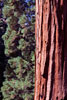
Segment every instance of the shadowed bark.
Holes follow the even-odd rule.
[[[67,96],[67,73],[66,75],[67,69],[67,1],[65,0],[36,0],[36,20],[35,29],[36,47],[36,70],[35,75],[36,73],[35,86],[35,93],[34,100],[66,100]]]

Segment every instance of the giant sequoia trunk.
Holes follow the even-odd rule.
[[[34,100],[67,100],[67,77],[66,73],[67,69],[67,0],[36,0],[36,22],[35,29],[36,47],[36,71],[35,88],[35,93]]]

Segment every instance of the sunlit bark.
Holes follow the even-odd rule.
[[[66,75],[67,69],[67,1],[65,0],[36,0],[36,20],[35,29],[36,47],[36,70],[35,75],[36,73],[35,86],[35,93],[34,100],[67,100],[67,79]]]

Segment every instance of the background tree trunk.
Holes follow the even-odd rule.
[[[35,89],[35,93],[34,100],[67,100],[67,74],[66,76],[67,68],[67,1],[65,0],[36,0],[36,22],[35,29],[36,47],[36,70]]]

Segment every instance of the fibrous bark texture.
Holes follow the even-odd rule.
[[[67,100],[67,73],[66,75],[67,69],[67,0],[36,0],[36,20],[35,29],[36,47],[36,70],[35,88],[35,93],[34,100]]]

